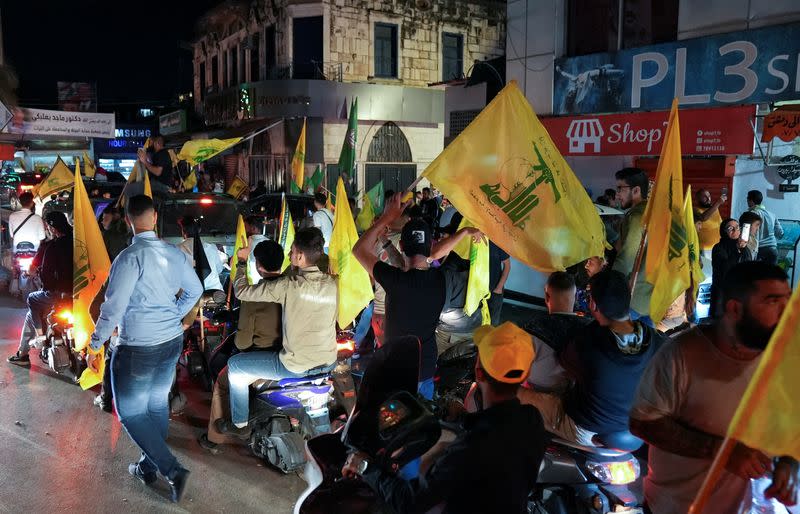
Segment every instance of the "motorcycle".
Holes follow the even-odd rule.
[[[44,336],[35,340],[34,347],[38,348],[41,359],[51,371],[69,378],[76,384],[86,367],[85,355],[75,349],[75,340],[73,336],[72,295],[61,294],[50,313],[46,317],[46,328]]]
[[[17,244],[14,250],[13,259],[14,282],[11,287],[12,293],[16,294],[25,299],[29,293],[37,289],[34,283],[34,279],[29,274],[30,268],[33,260],[36,254],[33,243],[24,241]]]
[[[309,485],[295,504],[294,514],[351,514],[392,512],[364,481],[344,479],[341,472],[349,450],[361,451],[370,455],[370,465],[380,466],[388,470],[396,470],[422,455],[434,446],[441,436],[440,424],[427,405],[417,398],[420,350],[418,338],[404,337],[390,342],[374,353],[360,384],[353,412],[342,430],[310,439],[306,445],[308,460],[304,476]]]
[[[226,302],[227,298],[224,291],[218,290],[209,295],[204,295],[197,318],[190,328],[185,331],[184,342],[184,350],[181,361],[191,378],[199,381],[206,392],[212,391],[214,376],[211,371],[210,364],[213,352],[221,345],[226,324],[226,318],[220,314],[227,311]]]
[[[331,419],[337,408],[344,410],[345,415],[350,412],[354,403],[355,391],[349,369],[354,347],[352,339],[340,335],[337,345],[337,362],[333,371],[300,378],[292,378],[274,381],[262,381],[252,386],[249,424],[252,428],[249,444],[253,453],[284,473],[295,472],[307,464],[304,446],[306,440],[332,431]]]

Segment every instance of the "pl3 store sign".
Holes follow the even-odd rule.
[[[115,137],[115,115],[111,113],[96,113],[59,111],[23,108],[15,109],[13,118],[6,130],[12,133],[19,134],[45,136],[104,138],[110,139]]]
[[[660,155],[669,115],[668,110],[659,112],[631,113],[612,115],[542,118],[542,122],[562,155],[579,156],[620,155]],[[755,114],[755,107],[750,106],[711,109],[683,109],[679,111],[682,154],[721,155],[752,154],[754,138],[750,123]]]
[[[751,104],[796,99],[800,93],[800,25],[796,23],[746,31],[736,32],[613,52],[558,59],[555,67],[553,109],[555,114],[580,114],[669,109],[672,99],[678,96],[681,106],[701,106]]]

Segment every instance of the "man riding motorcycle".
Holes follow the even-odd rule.
[[[39,272],[42,284],[42,290],[30,293],[27,299],[28,309],[17,352],[8,358],[8,362],[24,366],[30,366],[30,359],[28,355],[30,348],[30,340],[43,335],[42,321],[58,299],[59,295],[64,294],[71,295],[73,287],[73,253],[72,228],[69,224],[65,215],[60,212],[52,212],[46,215],[46,224],[54,239],[45,246],[41,255],[41,266]]]

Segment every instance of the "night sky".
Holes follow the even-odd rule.
[[[179,40],[189,42],[195,38],[195,23],[199,16],[221,0],[135,0],[131,1],[99,0],[0,0],[4,47],[6,60],[16,71],[20,81],[18,96],[22,106],[49,108],[57,108],[57,81],[96,82],[99,102],[99,111],[112,111],[114,104],[163,104],[179,92],[191,91],[191,53],[178,47]]]

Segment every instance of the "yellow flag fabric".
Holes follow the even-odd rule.
[[[728,430],[728,436],[750,447],[758,449],[772,456],[789,456],[800,460],[800,437],[797,432],[800,425],[800,405],[796,400],[797,391],[800,390],[800,331],[800,288],[796,288],[775,330],[745,393]]]
[[[282,196],[282,202],[281,211],[279,219],[279,223],[278,242],[282,247],[284,251],[284,261],[281,270],[282,272],[288,268],[290,264],[290,259],[289,255],[295,236],[295,230],[289,208],[286,200],[285,193]]]
[[[478,116],[437,158],[422,175],[445,194],[458,211],[468,218],[497,245],[522,262],[544,272],[563,270],[591,256],[603,255],[605,244],[603,224],[592,201],[563,158],[516,83],[512,80]]]
[[[183,182],[183,186],[186,191],[190,191],[194,189],[198,182],[196,173],[193,169],[190,174],[186,178]]]
[[[240,249],[248,245],[248,240],[244,221],[242,215],[239,215],[238,217],[234,249],[230,262],[231,272],[234,276],[236,263],[238,259],[238,253]],[[247,274],[248,282],[251,286],[254,283],[250,275],[248,266],[248,272]],[[254,248],[250,248],[251,253]]]
[[[85,176],[88,178],[94,178],[96,174],[96,168],[94,163],[89,156],[87,152],[83,152],[83,156]]]
[[[695,227],[694,214],[692,200],[692,191],[691,186],[688,186],[685,196],[684,214],[684,225],[687,229],[688,233],[687,235],[688,253],[690,269],[692,294],[692,301],[695,305],[699,292],[699,286],[706,278],[701,266],[701,253],[702,249],[699,238],[699,234]]]
[[[684,292],[691,287],[691,277],[688,241],[689,227],[685,227],[684,203],[679,122],[677,98],[672,105],[657,171],[654,188],[650,194],[642,222],[648,228],[648,239],[646,257],[646,281],[654,286],[650,301],[650,317],[656,323],[661,321],[672,303]]]
[[[329,247],[330,273],[337,276],[338,294],[338,322],[340,327],[345,327],[352,323],[361,310],[365,308],[374,297],[371,281],[368,273],[353,256],[352,249],[358,239],[355,223],[347,201],[340,201],[334,216],[334,224]],[[337,197],[346,199],[347,195],[343,181],[340,176],[337,185]]]
[[[332,196],[330,193],[327,195],[326,202],[326,207],[329,211],[333,213],[334,211],[334,206],[332,200]]]
[[[60,156],[47,176],[38,186],[38,189],[35,189],[34,194],[38,195],[40,199],[46,199],[50,196],[72,188],[74,181],[74,176],[72,172],[63,161]]]
[[[364,194],[364,204],[362,209],[356,218],[356,224],[357,228],[361,233],[369,229],[374,221],[375,215],[374,209],[371,201],[369,195]]]
[[[84,370],[79,378],[79,383],[83,391],[90,389],[98,384],[102,383],[105,365],[104,352],[104,347],[101,347],[97,353],[99,365],[97,371],[91,368],[87,368]],[[91,352],[91,349],[87,350]]]
[[[306,121],[305,118],[297,145],[291,164],[293,180],[297,193],[303,192],[305,170],[304,172],[306,145]]]
[[[80,350],[86,347],[90,336],[94,329],[94,323],[89,313],[89,309],[95,297],[108,277],[111,264],[105,246],[99,226],[83,182],[78,174],[76,178],[73,196],[74,210],[73,261],[73,327],[76,349]]]
[[[238,199],[248,190],[248,184],[244,180],[237,176],[236,176],[229,187],[226,193]]]
[[[149,174],[146,169],[142,169],[143,182],[144,182],[143,190],[143,194],[153,199],[153,196],[149,176]]]
[[[489,252],[488,241],[476,243],[468,236],[457,243],[453,250],[460,257],[470,262],[466,296],[464,310],[467,315],[471,316],[479,306],[488,312],[488,305],[486,301],[491,293],[489,289]],[[467,228],[476,226],[464,217],[457,229]],[[489,324],[488,320],[484,317],[484,324]]]
[[[192,140],[185,143],[176,157],[180,160],[185,160],[192,166],[199,164],[224,151],[238,143],[242,138],[238,137],[224,140],[215,139],[205,140]]]
[[[75,169],[74,172],[74,176],[81,177],[80,164],[80,158],[76,157],[74,159],[74,165]]]
[[[177,167],[180,161],[178,158],[174,149],[168,149],[168,154],[171,160],[173,167]]]

